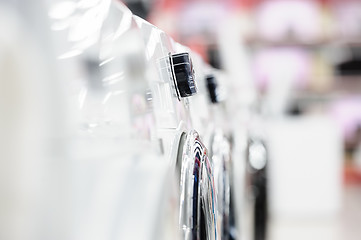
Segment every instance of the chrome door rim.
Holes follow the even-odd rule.
[[[213,240],[217,239],[217,230],[216,225],[217,209],[215,192],[213,171],[207,155],[207,150],[201,141],[197,132],[195,131],[191,131],[186,135],[186,139],[183,146],[181,170],[180,175],[180,214],[179,223],[184,235],[184,239],[195,240],[201,239],[201,228],[204,227],[207,240]],[[204,214],[205,220],[205,226],[201,226],[201,214]]]

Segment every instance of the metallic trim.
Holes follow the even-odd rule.
[[[197,240],[202,239],[213,240],[217,240],[217,205],[212,167],[207,155],[207,150],[201,141],[197,132],[196,131],[192,131],[187,134],[186,142],[183,148],[181,173],[180,180],[180,226],[183,231],[184,239],[191,240]],[[201,217],[202,213],[205,219],[201,222]],[[205,236],[203,236],[205,230]]]

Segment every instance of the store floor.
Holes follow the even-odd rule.
[[[338,217],[316,219],[288,220],[271,219],[269,224],[269,240],[290,240],[288,239],[297,240],[361,240],[361,185],[351,185],[345,187],[343,191],[343,202],[341,211]]]

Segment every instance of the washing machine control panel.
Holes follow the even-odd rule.
[[[196,94],[197,92],[197,88],[195,83],[195,79],[193,65],[190,57],[188,53],[180,53],[178,54],[170,54],[170,57],[169,55],[171,65],[172,73],[178,96],[182,98],[191,96]]]
[[[210,74],[206,76],[206,83],[209,96],[212,103],[217,103],[219,102],[218,91],[218,85],[215,76],[212,74]]]

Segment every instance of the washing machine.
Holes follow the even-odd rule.
[[[232,186],[233,186],[232,166],[230,134],[225,124],[228,122],[225,106],[225,96],[218,80],[220,73],[217,74],[213,69],[213,73],[209,73],[204,77],[207,91],[210,116],[211,122],[213,122],[213,127],[208,134],[207,142],[209,142],[210,150],[210,154],[214,170],[216,186],[216,190],[218,199],[219,228],[221,233],[222,239],[235,239],[236,237],[234,232],[235,224],[235,210],[233,206]]]
[[[197,76],[194,72],[192,61],[189,52],[185,51],[179,51],[176,46],[177,44],[161,30],[139,18],[135,16],[135,20],[143,35],[143,38],[147,48],[147,59],[152,62],[157,72],[153,77],[151,85],[153,90],[154,109],[155,109],[158,134],[164,155],[169,160],[169,164],[174,168],[173,172],[179,179],[179,191],[180,195],[179,206],[179,225],[182,232],[183,239],[215,239],[219,238],[217,230],[217,208],[213,167],[208,156],[208,151],[197,132],[192,124],[191,115],[189,108],[189,101],[197,92]]]
[[[217,71],[203,61],[203,60],[198,54],[191,51],[187,48],[181,45],[175,45],[179,51],[189,51],[192,57],[198,85],[198,91],[197,95],[189,99],[189,106],[192,125],[196,127],[205,145],[208,146],[210,162],[213,168],[215,185],[215,189],[217,201],[217,231],[221,239],[228,239],[231,232],[231,227],[234,223],[231,207],[231,153],[230,142],[227,135],[228,130],[226,124],[227,119],[225,108],[225,86],[220,87],[216,80],[216,74],[221,75],[220,71]]]
[[[247,106],[243,105],[244,114],[238,115],[237,120],[238,124],[233,126],[232,141],[232,177],[234,206],[236,210],[235,218],[236,222],[235,235],[241,238],[263,240],[267,238],[268,210],[268,191],[267,172],[268,160],[267,137],[264,128],[264,116],[256,109],[260,108],[259,103],[255,102]]]
[[[206,63],[203,60],[198,54],[193,52],[181,45],[176,45],[178,51],[190,51],[192,58],[197,79],[198,94],[189,99],[189,106],[191,114],[191,122],[197,129],[205,145],[208,146],[210,162],[213,168],[215,184],[215,189],[217,201],[217,230],[221,239],[228,239],[234,235],[232,230],[235,226],[234,215],[234,210],[231,206],[231,182],[232,178],[231,173],[231,147],[229,137],[229,130],[227,126],[227,115],[225,107],[226,89],[225,83],[221,87],[216,78],[224,75],[220,71],[214,69]]]
[[[267,239],[268,219],[268,201],[269,197],[268,190],[268,175],[269,155],[267,145],[267,135],[266,135],[263,117],[258,111],[254,111],[252,119],[252,123],[249,124],[249,130],[247,168],[250,175],[250,181],[252,189],[253,205],[253,236],[255,240],[263,240]]]
[[[71,129],[67,143],[70,149],[72,189],[71,202],[73,219],[69,223],[72,227],[71,239],[179,239],[178,217],[179,211],[177,207],[178,197],[175,191],[176,178],[162,152],[157,135],[156,121],[149,76],[152,68],[146,57],[146,50],[140,30],[136,26],[131,12],[122,4],[117,1],[82,1],[76,2],[56,1],[49,6],[49,14],[54,37],[57,47],[58,64],[67,85],[65,92]]]

